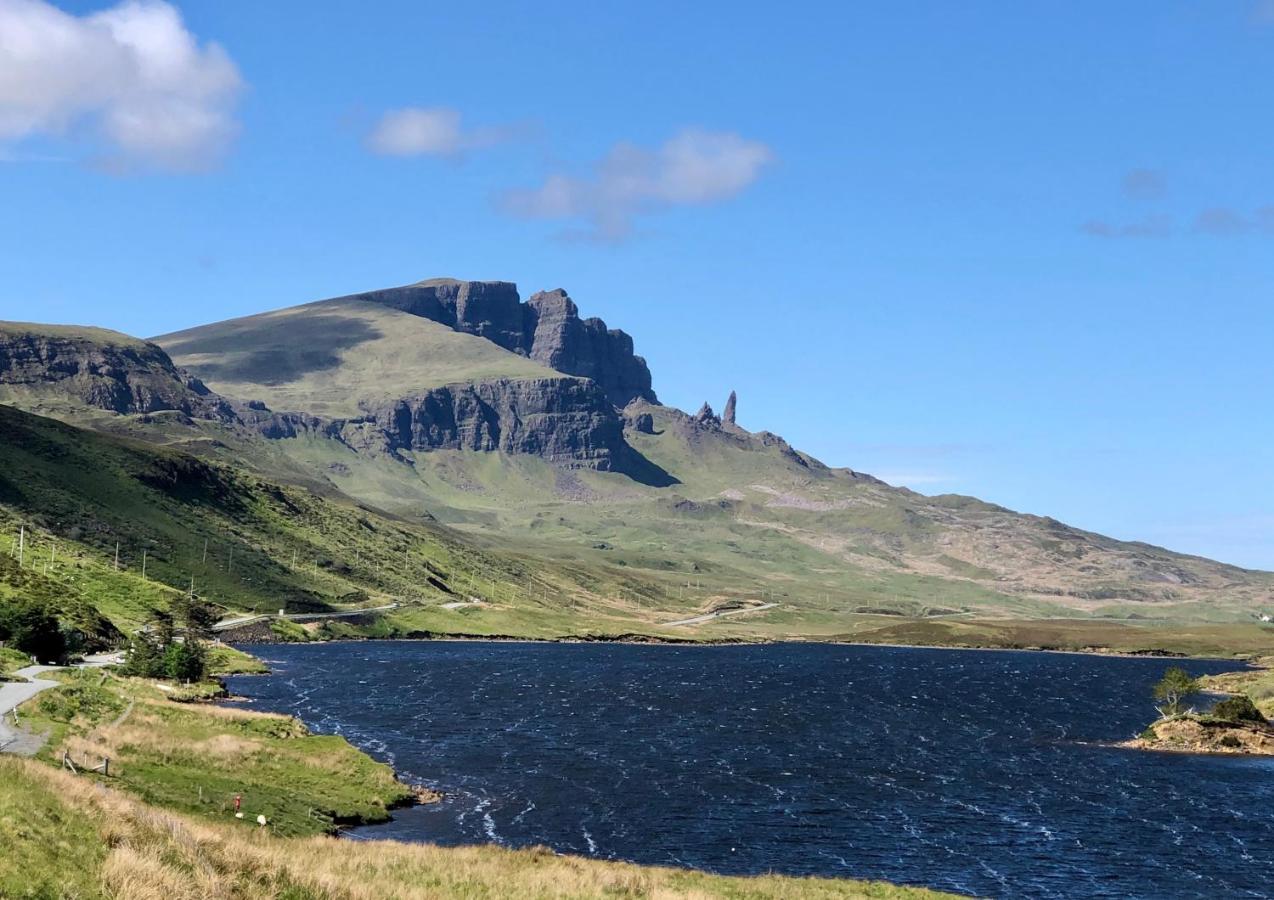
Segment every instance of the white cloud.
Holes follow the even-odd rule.
[[[386,112],[367,137],[367,147],[377,154],[391,156],[430,156],[457,157],[468,151],[491,146],[513,138],[517,128],[464,128],[459,111],[444,107],[407,107]]]
[[[74,16],[40,0],[0,0],[0,142],[46,135],[91,134],[112,166],[129,167],[140,164],[181,171],[205,169],[220,159],[238,132],[234,108],[243,85],[235,64],[218,44],[200,42],[187,30],[176,8],[158,0],[131,0],[89,16]]]
[[[775,158],[768,146],[735,134],[686,129],[652,151],[625,142],[615,146],[596,164],[588,178],[553,173],[539,188],[510,191],[503,198],[507,211],[527,218],[583,220],[590,228],[589,236],[612,240],[622,239],[631,233],[634,216],[674,206],[710,204],[734,197],[756,181],[764,167]]]

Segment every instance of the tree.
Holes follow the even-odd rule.
[[[206,655],[203,647],[197,640],[188,637],[184,642],[171,644],[164,653],[164,672],[167,677],[180,682],[195,682],[203,680],[206,673]]]
[[[151,678],[164,677],[165,650],[156,639],[146,634],[138,634],[130,642],[122,669],[125,675]]]
[[[165,648],[173,643],[175,632],[175,624],[173,614],[166,610],[154,609],[151,614],[149,625],[150,632],[154,634],[157,643],[161,648]]]
[[[58,662],[66,652],[65,636],[56,617],[43,607],[35,604],[0,604],[0,638],[10,646],[45,662]]]
[[[1163,705],[1157,707],[1161,715],[1166,716],[1180,715],[1183,701],[1186,697],[1199,692],[1199,681],[1180,667],[1172,667],[1167,670],[1162,678],[1153,688],[1154,699]]]
[[[181,597],[174,601],[171,608],[171,615],[184,626],[187,636],[206,640],[212,636],[213,626],[219,618],[217,608],[211,604],[198,598]]]

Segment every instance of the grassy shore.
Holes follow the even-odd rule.
[[[65,686],[42,695],[24,708],[26,725],[49,734],[49,742],[36,760],[0,759],[0,897],[154,900],[218,898],[346,898],[350,900],[529,897],[932,898],[950,895],[859,881],[768,876],[740,878],[563,856],[542,848],[516,851],[490,846],[454,848],[336,839],[327,834],[340,821],[375,821],[413,794],[391,772],[337,737],[312,735],[294,718],[173,699],[212,693],[94,671],[61,674]],[[65,750],[80,767],[76,774],[57,768]],[[88,770],[104,757],[110,757],[110,775]],[[242,796],[243,819],[234,817],[233,797]]]
[[[387,900],[450,897],[477,898],[577,898],[594,897],[659,898],[882,898],[937,898],[951,895],[868,882],[764,876],[754,878],[720,877],[692,871],[595,861],[536,849],[513,851],[490,846],[451,848],[383,842],[353,842],[325,837],[279,838],[262,829],[194,819],[148,805],[117,789],[87,786],[83,779],[27,760],[0,759],[0,859],[0,897],[123,898],[130,900],[202,900],[208,898]]]
[[[340,823],[385,821],[392,806],[412,800],[412,790],[396,780],[390,768],[371,759],[338,736],[309,734],[300,722],[290,717],[211,705],[199,700],[219,687],[214,683],[188,688],[90,670],[62,673],[63,687],[43,694],[27,706],[25,721],[29,729],[50,734],[42,759],[58,765],[65,750],[80,769],[90,769],[110,758],[109,777],[88,771],[84,777],[122,788],[149,802],[192,815],[215,819],[232,817],[234,798],[239,795],[247,821],[265,815],[272,833],[289,836],[325,833]]]

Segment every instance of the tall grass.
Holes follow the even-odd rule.
[[[544,848],[512,851],[489,846],[453,848],[383,842],[356,842],[324,837],[281,839],[261,830],[191,820],[144,804],[126,794],[26,760],[0,759],[0,810],[15,795],[42,799],[41,817],[62,823],[56,834],[45,830],[35,856],[26,855],[24,864],[46,872],[60,870],[73,860],[92,877],[45,887],[43,896],[126,898],[130,900],[195,900],[332,898],[336,900],[419,900],[438,898],[737,898],[927,898],[947,895],[875,883],[773,876],[739,878],[558,855]],[[22,875],[0,853],[0,887],[19,885]],[[23,823],[17,823],[6,837],[22,841]]]

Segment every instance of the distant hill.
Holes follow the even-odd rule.
[[[59,336],[38,327],[10,325],[0,332],[24,347],[42,333],[46,354],[111,354],[113,377],[131,385],[158,378],[172,391],[132,392],[133,403],[109,404],[51,368],[42,379],[27,353],[20,381],[3,399],[73,423],[177,446],[331,498],[346,497],[393,518],[446,525],[456,540],[566,568],[581,585],[603,573],[633,585],[616,596],[613,614],[650,625],[686,609],[711,610],[737,603],[776,603],[753,629],[762,635],[837,635],[865,617],[1091,619],[1119,622],[1249,622],[1274,604],[1274,577],[1144,544],[1123,542],[962,496],[927,497],[851,470],[826,466],[768,431],[748,432],[737,422],[748,401],[731,395],[720,416],[707,405],[693,415],[660,404],[627,335],[580,316],[563,291],[540,294],[523,304],[511,283],[437,280],[314,303],[165,335],[120,354],[114,337],[94,351],[85,331]],[[14,366],[0,359],[0,387],[15,383]],[[646,596],[636,607],[622,596]]]

